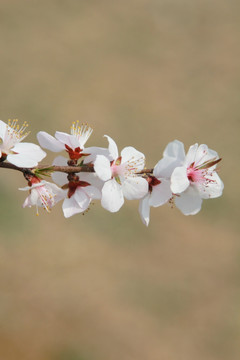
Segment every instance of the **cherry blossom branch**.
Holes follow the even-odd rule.
[[[3,168],[15,170],[19,171],[23,173],[24,173],[28,170],[28,171],[30,170],[31,172],[31,169],[28,169],[21,167],[19,167],[13,164],[4,162],[0,162],[0,167]]]
[[[86,172],[93,173],[94,171],[93,167],[84,165],[85,166],[65,166],[45,165],[38,165],[37,167],[27,168],[19,167],[13,164],[4,162],[0,162],[0,167],[3,168],[15,170],[25,173],[26,171],[30,171],[34,174],[36,170],[40,170],[40,172],[45,170],[47,172],[60,172],[69,173]]]
[[[27,168],[19,167],[13,164],[5,162],[0,162],[0,167],[3,168],[15,170],[19,171],[23,173],[31,171],[34,174],[36,170],[40,170],[40,172],[45,170],[47,172],[61,172],[70,174],[71,173],[78,173],[82,172],[89,173],[94,173],[95,171],[93,167],[94,166],[89,165],[77,166],[66,166],[46,165],[39,165],[36,167],[31,168]],[[153,173],[153,168],[148,168],[150,169],[144,169],[138,172],[136,173],[140,175],[143,174],[149,174]]]
[[[105,135],[108,141],[108,148],[92,147],[86,148],[85,144],[93,131],[88,125],[74,122],[71,127],[70,134],[56,131],[54,137],[43,131],[38,132],[37,139],[41,146],[21,141],[28,135],[26,131],[27,123],[19,126],[17,120],[9,121],[7,124],[0,120],[0,168],[15,170],[21,172],[27,181],[29,185],[20,189],[29,193],[23,204],[23,207],[43,207],[48,213],[57,202],[62,201],[62,210],[66,218],[79,213],[84,213],[88,210],[92,200],[100,200],[103,208],[113,213],[118,212],[126,200],[139,200],[139,213],[142,221],[147,227],[150,219],[150,208],[161,206],[167,203],[174,204],[185,215],[195,215],[200,211],[203,199],[215,198],[221,196],[224,186],[218,174],[216,167],[221,160],[216,151],[210,149],[204,144],[197,144],[191,145],[186,155],[183,143],[177,140],[170,142],[163,151],[163,156],[153,168],[145,168],[145,155],[131,146],[127,146],[119,153],[117,145],[110,136]],[[56,153],[64,152],[66,156],[59,156],[54,159],[54,165],[37,165],[47,155],[41,147]],[[42,177],[51,175],[52,182],[44,181]]]

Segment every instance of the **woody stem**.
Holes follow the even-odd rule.
[[[93,167],[92,165],[76,166],[70,166],[42,165],[38,165],[37,167],[29,168],[25,168],[19,167],[10,163],[2,162],[0,162],[0,168],[3,168],[15,170],[19,171],[23,173],[26,173],[26,171],[32,172],[34,175],[34,170],[43,170],[53,172],[57,171],[59,172],[70,173],[87,172],[91,173],[95,172]],[[153,169],[145,169],[140,171],[136,174],[148,174],[153,172]]]

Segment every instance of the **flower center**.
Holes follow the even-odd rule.
[[[192,183],[199,183],[204,185],[205,186],[209,186],[207,185],[216,181],[212,180],[211,177],[213,172],[210,168],[216,165],[222,159],[219,159],[213,158],[201,164],[196,166],[197,165],[193,162],[187,169],[187,174],[188,180]]]
[[[89,125],[85,124],[81,124],[83,125],[79,126],[79,121],[75,121],[77,122],[73,122],[71,128],[71,135],[73,135],[84,145],[92,133],[93,130]]]
[[[135,159],[137,158],[132,157],[126,164],[125,162],[124,174],[126,177],[131,176],[136,176],[136,174],[138,171],[143,169],[145,164],[145,159],[146,158],[142,157]]]
[[[8,120],[7,128],[5,134],[4,139],[1,139],[0,146],[5,152],[7,154],[14,153],[9,150],[13,147],[13,146],[23,140],[23,139],[30,133],[25,131],[28,126],[27,122],[24,122],[22,126],[20,127],[17,119],[13,119],[15,120]]]
[[[187,176],[189,181],[192,182],[200,182],[204,181],[204,175],[205,175],[203,170],[200,170],[190,166],[187,170]]]
[[[45,185],[41,185],[43,186],[36,187],[35,190],[38,192],[42,205],[47,212],[49,213],[54,205],[55,201],[54,200],[54,195],[47,189]]]
[[[121,156],[119,157],[115,160],[111,161],[111,165],[112,177],[119,177],[119,175],[122,175],[123,171],[121,164],[122,158]]]

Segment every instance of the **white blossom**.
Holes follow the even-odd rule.
[[[101,203],[103,207],[111,212],[117,212],[122,206],[124,202],[124,197],[129,200],[142,198],[148,191],[148,181],[137,174],[137,173],[144,169],[145,161],[145,156],[134,148],[132,147],[125,147],[122,151],[120,157],[119,155],[117,146],[113,139],[105,135],[107,137],[109,144],[109,156],[107,157],[103,155],[97,155],[94,164],[94,169],[99,178],[105,182],[102,189],[102,194]]]
[[[43,131],[38,132],[37,137],[39,142],[42,147],[49,150],[53,152],[60,152],[64,150],[68,153],[70,159],[76,162],[84,156],[84,163],[88,163],[92,161],[96,158],[96,154],[106,154],[106,149],[101,148],[97,147],[93,147],[85,148],[85,144],[89,138],[92,133],[93,129],[89,126],[85,124],[79,125],[79,121],[73,122],[70,130],[70,134],[63,132],[56,131],[54,137],[47,133]]]
[[[171,189],[175,195],[175,205],[186,215],[193,215],[199,212],[201,208],[202,200],[203,199],[215,198],[221,196],[224,187],[223,183],[217,173],[216,170],[217,163],[221,160],[216,152],[210,149],[204,144],[199,145],[195,144],[190,147],[188,152],[180,165],[175,168],[171,176]]]
[[[51,175],[54,182],[55,182],[64,189],[64,200],[62,206],[63,212],[65,217],[67,218],[78,213],[83,213],[88,209],[90,204],[93,199],[101,199],[101,192],[102,182],[98,180],[94,173],[85,173],[83,172],[75,174],[70,175],[60,172],[55,172]],[[65,166],[67,164],[67,160],[64,157],[60,156],[54,160],[53,165]],[[67,178],[70,177],[70,179]]]
[[[32,167],[37,166],[38,162],[42,160],[46,155],[46,154],[38,145],[30,143],[20,142],[30,133],[25,131],[28,126],[26,122],[20,127],[16,119],[11,122],[10,120],[7,124],[0,120],[0,159],[4,160],[7,159],[11,163],[19,167],[31,168]]]
[[[139,212],[143,223],[147,226],[149,225],[150,217],[150,207],[158,207],[164,204],[169,201],[172,197],[172,192],[170,186],[170,178],[175,167],[180,164],[184,157],[184,148],[182,143],[176,140],[167,145],[165,149],[163,154],[163,158],[157,163],[153,170],[153,174],[148,176],[147,179],[149,188],[148,192],[144,198],[140,200],[139,207]]]
[[[36,206],[37,210],[37,216],[38,214],[38,207],[42,207],[48,212],[50,212],[52,207],[59,201],[64,198],[64,191],[54,184],[43,180],[38,179],[37,177],[33,177],[31,181],[29,181],[29,186],[23,187],[18,190],[29,191],[29,195],[25,200],[22,207],[27,207]]]

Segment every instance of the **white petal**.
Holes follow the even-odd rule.
[[[214,150],[208,149],[208,146],[204,144],[201,144],[198,148],[198,149],[196,153],[195,162],[195,166],[201,166],[201,164],[210,160],[217,159],[219,158],[218,154]],[[214,169],[216,166],[215,164]],[[212,169],[214,168],[212,167],[211,167]]]
[[[181,210],[181,212],[185,215],[193,215],[197,214],[200,210],[201,208],[202,200],[198,192],[191,186],[185,191],[185,192],[175,198],[175,204],[177,208]]]
[[[94,169],[97,175],[101,180],[106,181],[110,179],[111,179],[112,174],[110,164],[110,162],[105,156],[101,155],[97,155],[96,159],[94,163]]]
[[[75,192],[73,196],[75,200],[82,209],[82,211],[85,211],[88,207],[90,203],[90,199],[89,197],[81,187],[78,187]]]
[[[198,144],[197,143],[191,146],[190,147],[186,156],[184,163],[185,166],[188,167],[193,163],[195,162],[196,155],[198,147]]]
[[[115,160],[119,157],[118,153],[118,149],[116,144],[114,140],[110,137],[106,135],[103,136],[106,137],[108,139],[109,145],[108,149],[111,157],[112,157],[113,160]]]
[[[197,149],[194,161],[195,162],[195,166],[199,165],[206,161],[207,159],[205,161],[205,158],[208,153],[208,146],[204,144],[200,144],[202,145],[199,145],[198,149]]]
[[[84,190],[91,199],[101,199],[102,193],[101,195],[101,191],[94,186],[86,186],[84,189]]]
[[[30,143],[17,143],[12,149],[12,151],[16,152],[18,154],[11,154],[7,156],[7,160],[11,163],[17,166],[22,167],[33,167],[38,165],[38,162],[42,160],[46,155],[46,153],[37,145]]]
[[[53,165],[60,166],[67,166],[68,160],[68,159],[62,156],[57,156],[53,161]]]
[[[127,178],[126,178],[122,185],[122,189],[124,197],[126,197],[128,200],[139,199],[143,198],[148,192],[148,183],[145,178],[139,177],[129,177]]]
[[[161,183],[161,184],[154,186],[153,185],[152,191],[149,202],[150,206],[157,207],[162,205],[166,203],[172,196],[172,192],[170,188],[170,181],[165,179],[160,179]]]
[[[65,149],[65,148],[64,144],[63,144],[54,138],[54,137],[47,133],[43,131],[39,131],[41,132],[38,132],[37,137],[39,144],[44,148],[49,150],[53,152],[59,152]]]
[[[162,177],[166,178],[170,178],[171,175],[173,171],[177,166],[181,166],[182,165],[185,158],[184,146],[183,143],[177,140],[174,140],[174,141],[168,144],[163,153],[164,157],[158,162],[154,168],[153,175],[158,178]]]
[[[140,152],[133,147],[129,146],[131,147],[126,147],[122,150],[121,154],[122,160],[121,164],[127,163],[132,164],[132,165],[136,172],[139,171],[140,171],[144,168],[145,164],[145,158],[144,154]]]
[[[83,212],[81,208],[80,208],[78,204],[73,197],[69,198],[66,198],[63,203],[62,206],[63,211],[65,218],[68,218],[78,213],[79,213]]]
[[[39,193],[36,188],[33,188],[31,191],[30,195],[29,196],[29,202],[33,205],[37,205],[41,206],[42,205]]]
[[[51,176],[53,181],[60,186],[62,186],[68,183],[67,177],[67,173],[57,172],[56,171],[51,174]]]
[[[110,159],[108,160],[113,160],[112,156],[109,155],[109,150],[105,148],[97,147],[89,147],[84,149],[84,153],[90,154],[90,155],[85,157],[84,160],[84,164],[89,164],[87,163],[94,162],[96,160],[96,156],[99,155],[103,155]]]
[[[80,178],[81,181],[85,181],[89,183],[96,188],[101,192],[104,182],[98,178],[98,177],[95,173],[79,172],[81,173],[77,173],[77,174]],[[84,188],[87,189],[88,187]]]
[[[25,186],[27,187],[19,188],[18,189],[18,190],[25,191],[29,190],[32,188],[29,186]]]
[[[207,186],[206,184],[196,183],[196,186],[199,192],[201,197],[204,199],[212,198],[216,198],[222,195],[222,190],[223,192],[224,185],[222,181],[216,172],[215,171],[206,175],[207,181]]]
[[[187,171],[185,167],[178,167],[174,169],[174,170],[171,177],[171,189],[172,193],[176,194],[181,193],[186,190],[189,185],[189,181],[187,177]]]
[[[62,172],[54,171],[51,175],[53,181],[60,186],[62,186],[68,183],[67,174]],[[53,165],[58,166],[67,166],[67,161],[69,160],[62,156],[57,156],[53,161]]]
[[[102,191],[102,196],[101,203],[104,208],[111,212],[117,212],[122,206],[124,202],[124,199],[121,187],[121,185],[116,182],[115,179],[114,179],[107,181],[104,185]]]
[[[32,205],[30,198],[30,194],[29,197],[28,195],[24,202],[22,206],[23,208],[27,207],[31,207]]]
[[[158,178],[170,178],[172,173],[175,168],[181,165],[181,162],[180,162],[174,158],[168,157],[164,157],[156,164],[153,171],[153,175]]]
[[[62,172],[54,171],[51,175],[53,181],[60,186],[62,186],[68,183],[67,176],[67,174]],[[53,165],[58,166],[67,166],[67,161],[69,160],[62,156],[57,156],[53,161]]]
[[[149,199],[149,195],[147,195],[142,199],[140,200],[139,207],[139,211],[142,222],[147,226],[149,225],[150,217],[150,210]]]
[[[7,128],[7,124],[1,120],[0,121],[0,142],[1,140],[4,141],[5,135]]]
[[[55,135],[56,139],[60,141],[62,144],[67,145],[72,149],[79,147],[81,148],[80,144],[77,138],[73,135],[68,134],[63,132],[56,131]]]
[[[65,198],[67,194],[67,191],[60,188],[55,184],[51,183],[48,182],[47,184],[47,188],[51,191],[54,197],[54,203],[56,203]]]
[[[163,153],[163,156],[166,157],[170,157],[180,161],[184,161],[185,157],[185,155],[184,144],[181,142],[177,140],[174,140],[167,145]]]

